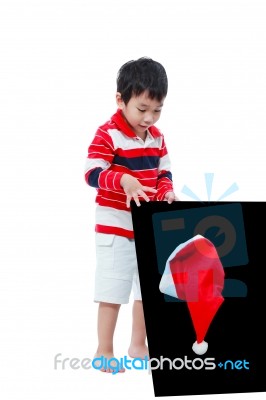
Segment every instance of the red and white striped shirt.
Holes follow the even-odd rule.
[[[150,126],[145,142],[135,134],[123,118],[121,110],[118,110],[111,118],[110,120],[98,128],[93,140],[88,149],[88,155],[85,168],[85,179],[88,184],[97,189],[96,201],[97,205],[96,212],[96,232],[116,234],[130,238],[134,238],[131,213],[126,206],[126,195],[120,185],[120,181],[123,174],[127,173],[138,179],[142,185],[158,189],[156,194],[145,192],[151,200],[163,200],[167,192],[173,191],[172,176],[170,170],[170,161],[164,139],[163,134],[154,126]]]

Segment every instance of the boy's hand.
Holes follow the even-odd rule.
[[[174,201],[179,201],[178,197],[176,196],[174,192],[170,191],[171,192],[167,192],[165,195],[164,200],[165,201],[169,202],[167,203],[170,204]]]
[[[120,179],[120,184],[124,191],[127,196],[126,204],[129,209],[130,205],[130,202],[133,198],[138,207],[139,206],[141,205],[138,196],[144,197],[142,198],[148,202],[149,202],[149,198],[146,194],[145,192],[150,192],[156,194],[157,190],[147,186],[142,186],[138,180],[132,176],[128,174],[123,174],[121,180]]]

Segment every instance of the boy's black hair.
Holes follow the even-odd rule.
[[[127,104],[133,95],[138,96],[147,91],[150,98],[160,101],[166,97],[168,88],[168,81],[166,72],[163,66],[158,62],[146,57],[142,57],[137,60],[131,60],[122,65],[118,72],[117,79],[117,92],[121,92],[121,97],[124,103]]]

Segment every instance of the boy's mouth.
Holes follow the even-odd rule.
[[[139,125],[140,127],[144,129],[148,129],[148,126]]]

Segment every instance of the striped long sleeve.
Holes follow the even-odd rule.
[[[172,174],[170,170],[171,168],[170,160],[168,154],[164,139],[163,138],[161,153],[161,155],[158,168],[157,189],[156,199],[160,201],[164,200],[164,198],[167,192],[172,191],[173,191]]]
[[[111,137],[108,132],[101,128],[99,128],[91,144],[88,149],[88,156],[85,169],[85,180],[89,185],[98,189],[121,191],[120,181],[123,174],[122,172],[115,172],[110,169],[115,154],[114,145]]]

